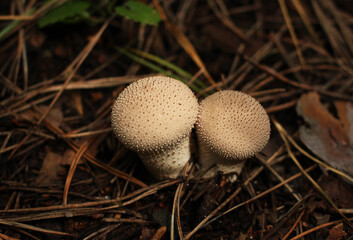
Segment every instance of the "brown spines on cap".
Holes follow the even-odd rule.
[[[226,90],[214,94],[208,97],[201,102],[199,110],[199,114],[197,122],[197,134],[200,139],[210,150],[226,160],[242,160],[252,156],[261,150],[267,144],[270,134],[270,124],[268,116],[263,107],[253,97],[241,92]]]
[[[163,151],[174,146],[188,136],[196,120],[198,108],[198,102],[192,91],[184,83],[168,77],[160,76],[142,78],[128,86],[119,96],[115,102],[112,109],[112,125],[115,133],[119,140],[129,148],[138,152],[148,152]]]

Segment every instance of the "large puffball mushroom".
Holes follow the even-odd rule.
[[[198,117],[196,125],[196,131],[198,136],[199,148],[199,162],[201,166],[200,173],[209,170],[203,177],[213,177],[219,172],[223,172],[224,174],[233,173],[239,174],[243,166],[246,159],[261,151],[268,141],[270,134],[270,123],[269,118],[265,110],[258,101],[252,97],[244,93],[230,90],[225,90],[213,94],[205,98],[200,104]],[[236,174],[231,178],[232,182],[236,180]]]
[[[176,178],[189,160],[191,155],[190,150],[190,134],[196,120],[198,111],[198,103],[197,99],[191,90],[183,83],[179,81],[168,77],[160,76],[154,76],[141,79],[131,84],[123,90],[116,100],[112,108],[112,114],[111,118],[113,130],[119,140],[128,148],[137,152],[147,168],[157,179]]]

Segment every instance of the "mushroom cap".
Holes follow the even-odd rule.
[[[213,94],[204,99],[200,104],[198,119],[196,125],[198,137],[214,152],[226,160],[242,160],[248,158],[261,151],[268,141],[270,134],[270,123],[269,118],[265,110],[256,99],[244,93],[230,90],[225,90]]]
[[[198,109],[198,103],[197,99],[189,87],[180,81],[175,79],[163,76],[154,76],[141,79],[131,84],[122,91],[116,100],[112,108],[112,114],[111,119],[114,132],[120,141],[127,147],[137,152],[149,152],[162,151],[167,148],[173,147],[190,134],[197,117]]]

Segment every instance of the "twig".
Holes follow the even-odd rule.
[[[65,236],[71,236],[71,234],[65,232],[61,232],[57,231],[49,230],[26,224],[16,222],[8,221],[0,219],[0,224],[11,227],[14,227],[26,229],[33,231],[40,232],[48,234],[51,234]]]
[[[296,240],[301,238],[311,233],[326,227],[334,225],[342,222],[344,220],[339,220],[330,222],[314,227],[313,228],[301,233],[294,237],[289,240]],[[353,221],[353,218],[350,218],[347,220],[352,221]]]

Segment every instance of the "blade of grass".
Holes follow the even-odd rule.
[[[14,21],[13,21],[4,28],[0,33],[0,40],[7,34],[11,31],[19,24],[23,21],[25,20],[16,20]],[[35,11],[35,9],[31,9],[25,13],[23,17],[30,17]]]
[[[139,63],[150,68],[151,69],[155,71],[165,75],[179,80],[186,84],[188,83],[185,79],[177,75],[173,74],[154,64],[140,57],[135,55],[123,48],[117,47],[115,47],[116,50],[122,54]],[[190,85],[189,87],[194,91],[198,93],[202,90],[200,89],[194,85]]]
[[[172,70],[178,74],[182,77],[186,78],[189,80],[193,78],[193,75],[192,75],[186,71],[179,67],[159,57],[146,52],[141,51],[137,49],[129,49],[129,51],[134,53],[142,57],[146,58]],[[203,82],[198,79],[195,79],[194,82],[202,88],[206,88],[207,87]]]

